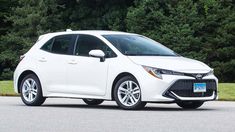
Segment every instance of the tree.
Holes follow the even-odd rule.
[[[7,16],[7,17],[4,21],[11,23],[11,27],[1,28],[3,30],[8,30],[8,33],[3,35],[1,38],[0,47],[0,79],[12,79],[12,72],[15,68],[19,60],[19,56],[25,53],[33,44],[37,39],[39,35],[44,34],[49,32],[62,31],[67,28],[71,28],[75,30],[83,29],[87,29],[91,30],[95,29],[110,30],[125,30],[125,19],[128,6],[132,4],[133,0],[115,0],[111,1],[101,0],[40,0],[18,0],[16,6],[14,6],[9,10],[9,5],[13,4],[5,0],[5,3],[1,3],[4,9],[8,9],[10,12],[7,14],[3,14]]]
[[[65,10],[63,13],[64,22],[65,22],[68,28],[70,28],[78,30],[119,30],[124,31],[126,30],[125,23],[125,19],[128,7],[133,3],[133,0],[113,0],[109,1],[105,0],[90,0],[68,1],[64,0],[66,1],[60,2],[65,6]]]
[[[11,22],[5,20],[6,18],[6,16],[10,15],[11,12],[10,12],[9,8],[16,6],[16,0],[0,0],[1,5],[0,6],[0,38],[0,80],[5,78],[10,79],[8,78],[12,78],[12,70],[8,67],[10,66],[9,61],[9,59],[5,59],[9,56],[9,54],[4,54],[9,52],[5,50],[7,49],[5,48],[3,44],[5,43],[3,37],[3,36],[7,34],[8,30],[11,29]]]
[[[11,7],[12,10],[6,15],[6,19],[4,21],[11,23],[11,27],[6,28],[8,29],[6,34],[1,36],[0,47],[0,66],[2,70],[0,70],[0,79],[12,79],[12,72],[16,66],[19,60],[19,56],[25,53],[32,45],[36,41],[38,36],[43,33],[54,31],[62,27],[61,21],[59,20],[60,16],[57,11],[59,7],[55,2],[55,0],[49,0],[45,1],[41,0],[36,1],[32,0],[17,0],[17,6]],[[4,7],[9,3],[7,1]]]
[[[184,1],[176,0],[173,1],[169,0],[165,1],[151,0],[145,0],[143,1],[136,1],[134,6],[129,8],[126,20],[127,20],[127,29],[131,32],[135,32],[149,36],[154,39],[158,41],[171,48],[178,53],[184,56],[202,61],[215,68],[215,74],[219,77],[220,81],[235,81],[235,67],[234,63],[235,53],[234,38],[235,40],[234,31],[234,23],[235,17],[234,6],[232,2],[228,1],[223,1],[223,2],[211,0],[197,0],[193,1],[189,0],[182,0]]]
[[[235,82],[235,31],[235,1],[231,0],[224,0],[220,1],[212,0],[109,0],[45,0],[1,0],[0,23],[1,24],[0,31],[0,79],[12,79],[12,72],[17,65],[19,56],[25,53],[35,42],[39,35],[50,32],[63,31],[68,28],[75,30],[115,30],[132,32],[145,35],[167,46],[183,56],[196,59],[204,62],[215,69],[215,73],[219,78],[220,81],[231,82]]]

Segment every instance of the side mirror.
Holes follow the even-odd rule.
[[[91,50],[89,53],[89,54],[91,57],[100,58],[100,62],[104,62],[105,60],[105,53],[101,50]]]

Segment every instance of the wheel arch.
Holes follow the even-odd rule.
[[[17,89],[19,94],[20,92],[20,85],[22,81],[24,78],[25,77],[30,74],[33,74],[38,78],[37,74],[31,70],[27,70],[23,72],[22,72],[19,77],[17,83]]]
[[[131,76],[135,79],[137,80],[138,83],[138,81],[136,77],[132,74],[128,72],[123,72],[119,74],[118,74],[114,80],[112,84],[111,97],[112,100],[114,100],[114,88],[117,82],[122,78],[126,76]]]

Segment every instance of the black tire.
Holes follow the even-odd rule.
[[[202,101],[183,101],[181,102],[177,102],[177,105],[184,109],[196,109],[203,105],[204,102]]]
[[[33,74],[28,74],[30,75],[25,76],[21,83],[20,88],[21,98],[24,103],[25,104],[29,106],[39,106],[43,104],[46,98],[44,96],[43,98],[41,84],[37,76]],[[27,101],[27,100],[24,96],[22,92],[23,90],[23,86],[24,82],[28,79],[31,79],[35,81],[37,89],[36,95],[34,95],[34,99],[31,101]]]
[[[104,100],[98,99],[83,99],[84,102],[88,105],[97,105],[101,104]]]
[[[136,110],[144,108],[146,104],[146,102],[142,102],[141,99],[141,90],[140,92],[139,101],[138,99],[137,103],[132,106],[127,106],[120,102],[119,98],[118,97],[118,89],[121,84],[127,81],[131,81],[135,82],[138,86],[140,88],[138,83],[136,79],[134,77],[130,76],[126,76],[117,81],[117,83],[115,85],[113,93],[114,97],[115,100],[119,107],[126,110]]]

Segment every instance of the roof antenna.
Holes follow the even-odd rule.
[[[66,29],[66,32],[71,32],[73,30],[69,29]]]

